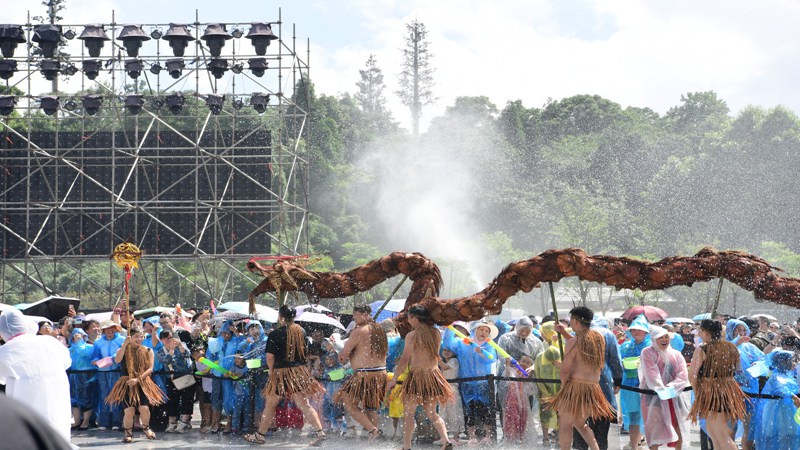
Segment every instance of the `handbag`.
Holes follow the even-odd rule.
[[[195,385],[196,381],[195,376],[191,374],[187,374],[182,376],[171,379],[177,390],[182,390]]]

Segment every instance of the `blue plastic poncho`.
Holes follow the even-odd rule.
[[[752,423],[756,445],[759,450],[794,450],[800,448],[800,426],[794,421],[794,415],[797,409],[792,400],[792,396],[800,391],[798,384],[793,375],[793,353],[783,350],[776,350],[767,355],[766,362],[772,371],[772,375],[765,384],[762,393],[781,397],[781,399],[760,399],[756,407],[756,412],[753,418]]]
[[[463,378],[483,376],[495,373],[498,356],[495,349],[486,342],[479,347],[486,352],[477,352],[472,345],[464,343],[449,327],[443,335],[442,346],[450,350],[455,354],[459,364],[458,378]],[[474,400],[484,404],[489,404],[489,383],[483,379],[478,381],[466,382],[460,382],[460,391],[467,414],[469,414],[469,403]],[[492,355],[491,360],[486,354]]]
[[[629,339],[620,346],[620,355],[624,361],[625,358],[639,358],[644,348],[651,346],[651,340],[649,334],[650,325],[643,314],[635,318],[631,324],[627,333]],[[643,427],[641,404],[641,394],[633,391],[620,390],[620,400],[622,412],[624,416],[624,424],[627,430],[631,426],[636,426]],[[639,383],[638,368],[633,369],[624,369],[622,383],[623,386],[638,387]],[[636,343],[629,330],[639,330],[648,333],[640,343]]]

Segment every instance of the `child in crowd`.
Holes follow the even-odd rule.
[[[455,396],[456,401],[440,406],[440,415],[444,420],[446,425],[446,429],[453,434],[452,438],[452,442],[457,445],[460,441],[460,433],[465,430],[463,408],[461,403],[458,383],[451,383],[450,384]],[[441,351],[443,361],[438,364],[447,381],[458,378],[459,363],[454,353],[449,349],[443,347]]]
[[[529,397],[534,394],[532,389],[536,389],[533,383],[511,382],[509,384],[504,403],[504,421],[503,425],[504,439],[506,443],[511,443],[520,444],[524,442],[525,434],[528,420],[533,418],[530,409]],[[533,366],[534,362],[528,355],[520,357],[518,362],[521,367],[526,370]],[[506,374],[513,378],[522,378],[525,376],[514,366],[513,370],[507,370]]]
[[[390,372],[388,374],[388,380],[394,379],[395,374],[399,376],[398,381],[394,388],[387,395],[387,400],[389,405],[388,412],[388,417],[391,418],[393,427],[393,433],[391,439],[397,438],[398,426],[404,414],[404,406],[402,392],[402,383],[407,378],[408,372],[407,369],[402,374],[398,374]]]
[[[200,433],[208,433],[211,425],[211,398],[212,382],[211,378],[205,377],[198,377],[199,379],[196,385],[196,393],[198,400],[201,418],[200,429]],[[197,341],[192,350],[192,356],[197,374],[205,375],[210,373],[210,368],[198,360],[205,355],[206,348],[202,341]]]
[[[69,349],[72,365],[69,369],[88,372],[69,373],[70,394],[73,413],[73,428],[84,430],[89,429],[89,422],[93,412],[93,398],[96,394],[96,386],[95,373],[90,371],[94,369],[91,361],[94,349],[92,344],[86,342],[88,335],[82,328],[76,328],[72,331]]]
[[[249,397],[249,388],[247,384],[244,380],[248,372],[244,356],[238,351],[234,356],[234,363],[230,370],[232,374],[226,374],[227,377],[235,380],[233,383],[233,390],[235,398],[231,404],[228,413],[230,417],[231,433],[236,434],[245,429],[250,428],[251,411]]]
[[[338,355],[335,351],[326,353],[322,358],[322,363],[323,369],[321,378],[325,391],[323,399],[322,409],[324,422],[323,427],[328,431],[330,430],[337,434],[346,431],[346,425],[344,421],[344,411],[342,405],[334,402],[333,397],[335,393],[344,383],[344,371],[338,359]]]
[[[542,324],[541,329],[545,344],[545,351],[538,355],[534,363],[534,377],[538,379],[560,380],[561,353],[558,343],[559,337],[554,328],[556,322],[550,321]],[[558,432],[558,420],[556,412],[547,408],[548,403],[543,400],[554,397],[560,389],[559,381],[535,383],[540,397],[539,409],[543,440],[543,445],[548,447],[553,439],[557,440]]]

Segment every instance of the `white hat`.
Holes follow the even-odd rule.
[[[650,333],[651,339],[654,341],[665,335],[666,335],[670,333],[664,328],[659,326],[651,326],[649,331]]]
[[[490,321],[486,319],[482,319],[472,323],[470,330],[473,334],[475,330],[480,327],[486,327],[490,329],[490,333],[489,338],[491,339],[495,339],[499,333],[499,331],[495,325]]]

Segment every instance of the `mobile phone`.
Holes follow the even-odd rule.
[[[81,325],[82,323],[82,319],[78,318],[77,318],[72,321],[73,325]]]

